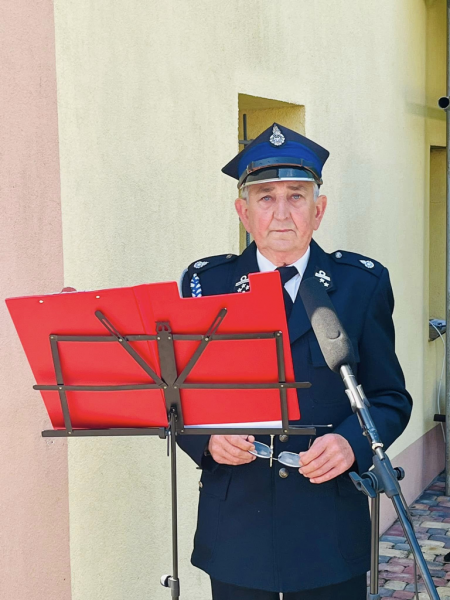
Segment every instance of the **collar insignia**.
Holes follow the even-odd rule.
[[[273,146],[278,147],[284,144],[285,140],[284,136],[276,124],[273,127],[272,134],[269,139],[270,142]]]
[[[243,275],[239,281],[235,284],[236,290],[236,292],[240,293],[244,293],[249,291],[250,289],[248,275]]]
[[[331,283],[331,278],[327,275],[325,271],[321,270],[319,270],[319,271],[315,273],[315,276],[319,278],[320,283],[324,284],[325,289],[329,287]]]
[[[208,261],[197,261],[194,265],[193,264],[194,268],[199,269],[207,265],[208,263]]]
[[[368,260],[360,260],[360,261],[366,268],[371,269],[375,266],[373,262]]]

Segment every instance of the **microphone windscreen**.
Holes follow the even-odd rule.
[[[353,348],[350,339],[342,326],[326,291],[317,278],[309,278],[301,282],[299,293],[326,362],[329,368],[334,372],[339,373],[340,367],[344,365],[354,366],[355,358]]]

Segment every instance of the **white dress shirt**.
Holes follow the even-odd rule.
[[[295,266],[299,273],[296,275],[286,283],[284,287],[289,294],[294,303],[304,272],[305,272],[310,255],[310,246],[302,257],[290,265],[285,266]],[[260,253],[259,249],[257,249],[257,261],[260,272],[266,272],[276,270],[277,267],[270,261]]]

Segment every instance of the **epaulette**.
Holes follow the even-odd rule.
[[[359,268],[372,274],[378,277],[380,277],[385,267],[380,263],[363,255],[352,252],[341,250],[337,250],[329,255],[335,263],[350,265]]]
[[[238,258],[238,255],[232,254],[225,254],[209,257],[203,258],[194,262],[190,264],[187,270],[190,277],[195,273],[202,273],[206,271],[211,268],[224,264],[229,264]]]

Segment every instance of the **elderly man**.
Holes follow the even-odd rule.
[[[222,171],[238,180],[239,196],[234,205],[242,222],[255,241],[239,256],[225,255],[205,258],[190,265],[182,279],[183,296],[245,292],[242,282],[250,272],[280,270],[296,381],[311,381],[312,388],[298,392],[303,424],[333,423],[333,431],[321,430],[313,441],[300,436],[280,436],[273,441],[275,458],[283,449],[299,454],[300,468],[273,466],[252,456],[254,437],[245,435],[180,436],[178,443],[202,469],[198,518],[192,562],[211,576],[213,600],[278,600],[281,591],[285,600],[364,600],[366,596],[365,575],[370,563],[370,525],[367,498],[355,489],[347,473],[352,470],[362,473],[371,467],[371,450],[350,407],[340,376],[328,369],[297,292],[302,278],[319,277],[353,343],[357,362],[357,377],[370,400],[372,417],[387,448],[403,431],[408,421],[412,405],[394,349],[393,298],[387,269],[370,258],[341,250],[327,255],[311,238],[322,222],[328,199],[319,193],[322,168],[329,154],[322,146],[276,123],[247,146]],[[269,436],[257,440],[270,444]]]

